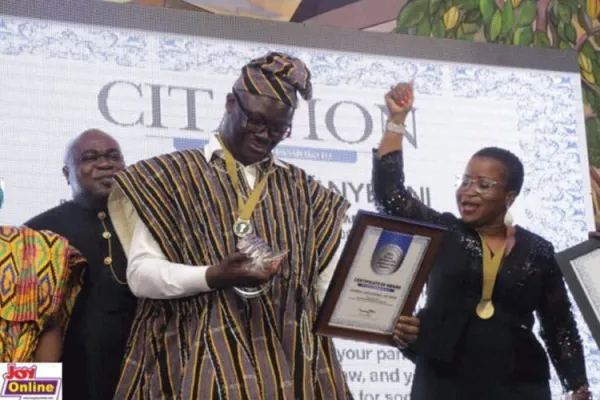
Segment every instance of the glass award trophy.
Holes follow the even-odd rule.
[[[251,259],[243,265],[242,268],[255,269],[263,269],[270,265],[279,263],[284,259],[288,252],[282,251],[274,252],[260,237],[253,235],[248,235],[241,238],[237,245],[237,249],[248,256]],[[272,279],[256,287],[233,287],[237,294],[246,299],[256,298],[269,290],[272,285]]]

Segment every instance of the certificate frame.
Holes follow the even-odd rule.
[[[359,210],[355,216],[353,226],[344,247],[332,279],[319,310],[314,330],[317,335],[358,341],[376,344],[394,346],[393,331],[389,333],[382,333],[356,328],[351,328],[336,326],[332,322],[332,317],[342,294],[347,285],[353,285],[347,281],[368,228],[375,228],[404,235],[416,235],[430,239],[415,272],[410,275],[412,280],[409,284],[408,293],[400,307],[400,311],[394,318],[394,326],[400,315],[412,315],[429,275],[431,267],[440,248],[443,236],[447,229],[441,226],[367,211]],[[360,269],[365,269],[361,263]]]
[[[600,346],[600,302],[597,301],[599,305],[596,309],[589,297],[589,291],[585,289],[587,285],[583,283],[580,275],[573,264],[574,261],[579,260],[595,252],[600,249],[600,236],[596,233],[591,233],[590,239],[556,254],[555,258],[558,264],[569,289],[592,335],[598,346]],[[600,296],[600,288],[599,286],[596,295]]]

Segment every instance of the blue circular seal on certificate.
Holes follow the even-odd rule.
[[[404,258],[404,252],[400,246],[392,243],[388,243],[377,249],[372,256],[371,267],[374,272],[379,275],[390,275],[395,273],[400,267]]]

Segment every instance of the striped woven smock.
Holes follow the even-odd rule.
[[[273,163],[273,159],[260,163],[258,180],[268,173],[267,187],[251,218],[256,233],[274,249],[289,251],[271,290],[260,297],[249,301],[241,298],[231,289],[215,291],[176,300],[141,299],[133,327],[115,399],[218,399],[229,400],[326,399],[331,400],[351,398],[331,340],[314,336],[312,332],[318,309],[316,284],[319,273],[330,261],[340,241],[342,221],[349,204],[341,196],[322,186],[298,167]],[[142,161],[128,168],[117,176],[117,193],[131,203],[170,261],[190,265],[215,265],[226,256],[236,251],[236,238],[233,233],[237,203],[237,195],[228,177],[223,159],[216,156],[207,161],[201,150],[186,150]],[[238,171],[245,199],[250,193],[242,171]]]

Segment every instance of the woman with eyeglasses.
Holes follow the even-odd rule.
[[[551,400],[549,362],[543,348],[533,334],[534,314],[539,318],[542,339],[563,386],[573,399],[590,399],[582,345],[565,286],[550,243],[537,235],[511,223],[508,211],[521,191],[524,173],[522,164],[518,157],[506,150],[493,147],[481,149],[469,160],[455,194],[460,216],[434,211],[411,195],[404,183],[402,140],[405,132],[404,123],[413,103],[413,84],[398,84],[384,97],[390,113],[386,131],[373,160],[373,186],[378,210],[387,214],[442,225],[448,229],[428,280],[426,305],[415,317],[401,317],[396,327],[395,340],[402,352],[416,364],[411,400]]]

